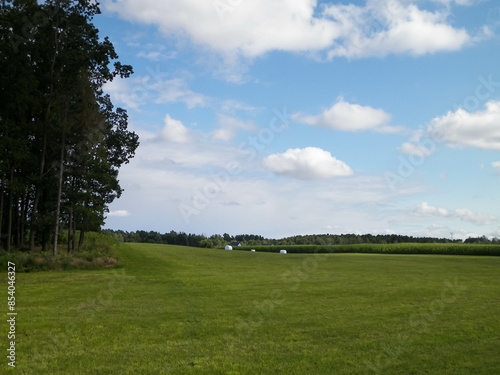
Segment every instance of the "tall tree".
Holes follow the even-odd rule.
[[[6,248],[12,243],[11,234],[15,231],[18,245],[24,242],[26,227],[30,229],[29,244],[32,251],[37,240],[45,248],[49,237],[53,237],[53,253],[57,254],[60,224],[66,221],[73,232],[78,224],[84,233],[90,225],[94,228],[101,226],[108,204],[122,193],[118,182],[118,169],[132,157],[138,145],[138,137],[127,129],[126,110],[114,108],[109,97],[103,93],[102,86],[117,76],[124,78],[132,74],[132,67],[116,61],[118,57],[109,38],[100,39],[98,31],[92,23],[93,17],[100,13],[98,2],[91,0],[47,0],[41,4],[34,0],[3,0],[0,4],[0,111],[0,232],[7,231]]]

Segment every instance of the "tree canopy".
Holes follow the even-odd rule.
[[[39,244],[45,250],[50,241],[53,245],[53,252],[57,253],[59,232],[63,225],[68,231],[68,250],[75,248],[75,233],[79,231],[81,245],[86,231],[99,229],[103,222],[110,203],[122,193],[118,178],[118,170],[133,157],[138,144],[138,136],[127,129],[128,121],[126,110],[114,107],[109,96],[103,92],[103,85],[116,77],[125,78],[134,72],[131,66],[121,64],[112,44],[107,37],[101,38],[98,30],[92,23],[93,17],[100,14],[99,3],[91,0],[47,0],[41,3],[34,0],[2,0],[0,4],[0,142],[0,228],[3,246],[8,250],[13,246],[34,248]]]

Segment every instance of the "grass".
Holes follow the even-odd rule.
[[[310,254],[291,254],[287,255],[188,248],[164,245],[121,244],[118,252],[124,268],[111,270],[54,272],[18,274],[16,282],[17,321],[16,332],[16,373],[24,374],[331,374],[500,374],[500,272],[500,258],[446,255]],[[2,299],[6,300],[6,274],[2,274]],[[5,357],[0,372],[9,373]],[[9,330],[4,318],[3,333]],[[9,342],[4,334],[4,347]]]

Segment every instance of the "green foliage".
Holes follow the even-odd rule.
[[[264,246],[257,246],[251,247],[247,246],[235,248],[237,250],[247,250],[254,249],[260,252],[278,252],[282,248],[286,249],[288,253],[300,253],[304,254],[323,253],[361,253],[394,254],[430,254],[453,255],[499,256],[500,256],[500,245],[443,243],[400,243],[398,244],[374,244],[340,245],[327,246],[317,245]]]
[[[100,14],[99,3],[91,0],[61,0],[41,1],[1,1],[0,4],[0,123],[0,224],[3,245],[8,251],[12,246],[23,249],[29,231],[29,246],[32,251],[37,244],[45,247],[52,239],[54,255],[58,252],[59,226],[66,224],[69,228],[84,231],[99,231],[110,203],[123,193],[118,180],[118,170],[133,157],[138,146],[138,136],[127,129],[128,117],[124,109],[114,107],[109,96],[101,88],[116,77],[128,77],[132,72],[132,67],[115,61],[118,57],[108,37],[102,38],[92,22],[94,16]]]
[[[9,261],[15,263],[17,272],[35,272],[56,270],[57,271],[81,269],[79,270],[93,270],[118,267],[119,263],[115,255],[116,247],[116,240],[110,237],[99,233],[87,233],[87,240],[81,248],[74,252],[68,254],[62,247],[57,256],[44,252],[35,252],[31,253],[18,251],[12,252],[0,251],[0,260],[1,264],[5,264]]]
[[[323,246],[325,247],[337,245],[386,244],[405,244],[412,243],[433,245],[434,244],[447,244],[453,246],[453,244],[462,244],[462,240],[451,240],[444,238],[418,237],[400,235],[342,234],[338,235],[334,234],[304,235],[288,237],[280,239],[267,239],[259,235],[247,234],[232,236],[225,232],[222,236],[217,234],[207,237],[205,235],[187,234],[183,232],[179,232],[171,231],[163,234],[153,231],[148,232],[143,230],[128,232],[120,230],[115,231],[108,229],[105,232],[118,238],[123,238],[123,242],[167,244],[209,248],[222,248],[226,245],[232,242],[239,242],[248,249],[258,247],[270,245],[281,246]],[[476,239],[470,239],[464,240],[466,244],[472,243],[481,244],[500,244],[500,240],[495,238],[491,239],[484,237]],[[269,250],[273,251],[273,247]]]

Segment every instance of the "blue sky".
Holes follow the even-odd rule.
[[[133,65],[135,73],[130,79],[113,81],[105,87],[115,105],[128,109],[130,128],[140,135],[141,144],[134,159],[120,171],[120,182],[125,191],[122,197],[111,205],[105,227],[128,230],[182,231],[210,235],[216,233],[253,233],[276,238],[297,234],[330,233],[391,233],[439,237],[500,236],[500,3],[490,0],[384,0],[370,1],[256,0],[111,0],[101,3],[102,14],[94,20],[102,35],[110,37],[123,63]]]

